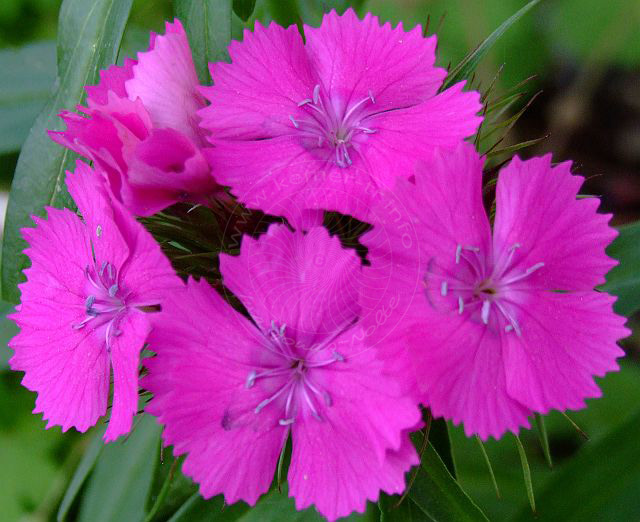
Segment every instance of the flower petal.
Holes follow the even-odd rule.
[[[625,318],[614,314],[612,306],[615,298],[600,292],[558,293],[540,291],[527,296],[526,305],[520,305],[521,337],[513,333],[503,334],[504,355],[507,387],[509,395],[535,412],[546,413],[551,409],[580,409],[585,407],[584,398],[600,397],[601,393],[593,378],[618,369],[616,359],[625,353],[617,346],[616,341],[629,335],[630,331],[624,327]]]
[[[350,9],[340,16],[334,11],[325,15],[319,29],[305,26],[306,46],[311,60],[325,88],[332,96],[354,102],[373,94],[376,106],[380,111],[415,105],[436,94],[446,74],[446,70],[434,67],[435,59],[436,37],[423,38],[421,26],[417,26],[410,31],[405,31],[400,23],[395,29],[388,22],[381,27],[378,17],[368,14],[360,21],[354,11]]]
[[[305,211],[309,209],[323,209],[350,215],[366,221],[369,216],[372,197],[379,192],[379,186],[359,162],[346,169],[341,168],[326,158],[316,157],[303,147],[297,136],[283,136],[267,140],[241,141],[213,140],[215,147],[205,151],[220,184],[230,186],[234,195],[248,207],[261,209],[268,214],[285,216],[295,228],[304,227]]]
[[[266,397],[263,386],[247,388],[245,384],[252,354],[263,340],[257,328],[234,310],[206,283],[190,280],[186,288],[168,295],[161,314],[157,314],[149,340],[150,348],[158,354],[144,361],[150,372],[141,383],[155,395],[145,409],[164,423],[163,439],[166,445],[173,445],[176,456],[188,453],[182,471],[200,484],[200,492],[206,499],[222,492],[229,504],[241,499],[253,505],[259,496],[269,489],[276,463],[287,434],[287,429],[278,425],[278,409],[266,408],[258,414],[254,409]]]
[[[105,413],[109,387],[109,364],[107,354],[99,339],[91,329],[77,329],[72,326],[80,323],[85,315],[84,289],[86,282],[83,269],[90,261],[90,249],[84,226],[76,215],[67,210],[48,209],[48,220],[36,219],[37,229],[23,229],[23,235],[31,247],[24,251],[31,259],[33,265],[24,272],[28,280],[20,285],[22,303],[18,311],[11,316],[21,330],[8,344],[15,352],[9,363],[13,370],[26,372],[22,382],[27,388],[38,393],[34,412],[42,412],[45,420],[49,421],[47,427],[60,424],[65,432],[71,426],[83,432],[96,423],[99,417]]]
[[[111,91],[117,96],[121,98],[127,98],[127,93],[125,87],[125,82],[133,77],[133,67],[137,61],[125,57],[123,66],[112,65],[106,69],[99,71],[100,81],[98,85],[84,87],[87,93],[87,103],[90,108],[95,108],[108,103],[108,92]]]
[[[419,163],[415,172],[415,183],[402,179],[397,181],[395,190],[387,192],[373,208],[371,216],[374,227],[362,236],[361,241],[368,249],[369,267],[364,268],[361,304],[365,310],[376,311],[366,316],[367,330],[380,341],[400,334],[415,303],[422,305],[428,296],[437,298],[442,289],[431,290],[429,274],[455,264],[458,246],[472,246],[486,251],[490,244],[490,227],[483,204],[481,191],[483,162],[471,144],[461,144],[455,152],[439,151],[431,161]]]
[[[430,408],[434,416],[451,420],[456,424],[462,422],[467,435],[478,434],[484,441],[490,436],[500,438],[507,430],[517,433],[520,426],[529,427],[527,417],[531,412],[508,394],[503,360],[504,342],[499,332],[493,331],[485,325],[454,313],[447,318],[443,314],[430,312],[425,307],[422,314],[423,322],[414,325],[408,338],[409,350],[418,375],[418,384],[423,393],[423,403]]]
[[[363,512],[367,500],[377,501],[381,489],[392,494],[403,492],[405,485],[405,472],[420,461],[408,438],[408,431],[417,427],[420,422],[420,413],[414,402],[401,394],[401,389],[395,378],[388,375],[384,363],[375,359],[375,350],[368,349],[359,342],[357,332],[349,331],[336,341],[337,349],[345,355],[345,362],[324,372],[322,386],[330,394],[331,406],[324,408],[321,421],[310,417],[292,427],[292,455],[289,473],[290,495],[296,498],[296,508],[303,509],[314,503],[320,513],[332,520],[356,511]]]
[[[138,375],[140,354],[151,328],[149,321],[143,312],[135,310],[126,314],[117,326],[121,334],[113,337],[110,355],[114,386],[112,408],[108,426],[104,436],[106,442],[112,441],[130,432],[133,418],[138,410]]]
[[[176,19],[174,23],[167,23],[165,35],[153,35],[152,40],[153,44],[147,52],[138,53],[138,62],[132,69],[133,77],[126,82],[126,90],[130,99],[140,98],[148,111],[155,128],[172,128],[187,136],[196,144],[203,145],[204,139],[198,125],[196,111],[205,106],[205,100],[198,91],[199,83],[186,34],[180,21]]]
[[[376,131],[360,148],[359,155],[365,160],[372,177],[388,188],[392,188],[396,177],[408,178],[412,176],[416,162],[430,159],[437,148],[454,151],[463,140],[476,132],[482,120],[477,114],[482,108],[478,92],[472,91],[462,91],[465,82],[461,82],[433,97],[417,105],[381,113],[367,120],[367,124]]]
[[[224,254],[220,256],[220,267],[224,283],[246,307],[260,328],[266,333],[271,327],[271,322],[275,320],[279,327],[283,324],[295,331],[297,341],[306,346],[313,346],[342,330],[357,319],[359,310],[358,303],[360,261],[354,250],[344,249],[337,237],[331,237],[323,227],[314,227],[305,234],[300,232],[292,233],[286,226],[273,224],[266,233],[257,240],[244,236],[240,256],[234,257]]]
[[[308,59],[300,34],[294,24],[286,29],[274,24],[264,27],[256,22],[254,32],[245,31],[243,41],[230,43],[229,52],[232,63],[219,62],[209,66],[215,87],[201,89],[212,105],[200,111],[203,127],[212,131],[214,138],[256,139],[290,134],[292,127],[289,117],[297,108],[299,102],[311,96],[317,81]]]
[[[506,259],[513,244],[520,244],[511,266],[515,271],[522,271],[543,261],[544,266],[530,275],[525,282],[530,286],[545,290],[590,290],[595,286],[605,282],[605,275],[617,262],[605,255],[605,249],[618,233],[608,225],[610,215],[596,213],[599,203],[597,198],[576,199],[583,178],[571,174],[569,161],[552,167],[550,154],[540,158],[523,161],[516,157],[500,173],[497,188],[497,201],[494,231],[496,253]]]

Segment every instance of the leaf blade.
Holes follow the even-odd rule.
[[[189,40],[196,70],[201,83],[209,84],[211,80],[208,68],[208,63],[218,61],[229,61],[227,48],[231,40],[232,28],[233,0],[175,0],[174,5],[174,13],[184,24]]]
[[[75,155],[51,141],[45,131],[49,129],[60,129],[63,125],[57,115],[62,108],[71,108],[83,101],[85,85],[95,83],[100,69],[115,62],[119,46],[130,11],[132,0],[95,0],[88,9],[86,0],[65,0],[61,8],[58,29],[58,74],[56,82],[57,87],[33,125],[22,148],[11,189],[4,234],[2,257],[2,295],[5,300],[16,304],[19,299],[17,285],[28,262],[27,258],[21,253],[26,245],[20,235],[20,229],[31,225],[31,214],[43,215],[45,205],[57,207],[72,205],[64,185],[65,171],[72,168]]]
[[[458,82],[468,78],[491,48],[509,28],[540,2],[540,0],[532,0],[506,20],[492,33],[472,52],[465,57],[448,75],[443,84],[442,89],[443,90]]]
[[[603,287],[605,291],[618,297],[614,307],[617,313],[628,316],[640,310],[640,271],[636,268],[640,266],[640,221],[619,228],[619,235],[609,247],[606,253],[611,257],[621,262],[607,274],[607,281]]]

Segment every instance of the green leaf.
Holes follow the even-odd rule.
[[[102,438],[104,430],[95,433],[89,445],[86,449],[78,466],[75,471],[59,507],[57,515],[57,521],[62,522],[64,521],[78,494],[92,470],[93,470],[96,462],[104,446]]]
[[[147,496],[151,486],[155,461],[159,459],[160,427],[152,416],[144,415],[135,419],[134,429],[128,437],[111,443],[104,447],[89,481],[80,507],[79,522],[141,521],[144,517]]]
[[[251,16],[255,8],[256,0],[233,0],[233,9],[237,16],[246,22]]]
[[[538,436],[543,453],[547,464],[549,468],[553,468],[553,464],[549,444],[548,436],[545,424],[544,419],[539,413],[535,413],[535,420]]]
[[[607,282],[602,289],[618,297],[615,307],[616,312],[628,317],[640,309],[640,221],[633,224],[620,227],[618,236],[607,250],[607,254],[621,263],[612,269],[607,276]]]
[[[459,522],[466,521],[487,521],[486,517],[474,503],[455,480],[434,448],[430,443],[423,454],[421,463],[416,477],[408,496],[428,519],[440,522],[451,521]],[[414,434],[412,438],[417,448],[421,445],[420,436]]]
[[[472,52],[465,57],[448,75],[444,82],[442,89],[443,90],[458,82],[469,78],[480,62],[492,47],[508,29],[537,4],[541,0],[532,0],[504,22],[489,36]]]
[[[167,522],[229,522],[239,520],[240,516],[249,511],[250,507],[241,501],[230,506],[225,505],[222,494],[206,501],[199,493],[194,493]]]
[[[8,361],[11,356],[11,351],[7,345],[8,341],[15,335],[18,333],[18,327],[14,322],[6,317],[6,316],[14,311],[13,305],[2,301],[0,301],[0,372],[9,368]]]
[[[521,463],[525,485],[530,506],[532,512],[535,513],[536,511],[536,507],[532,481],[531,472],[526,453],[524,448],[520,439],[517,435],[514,435]]]
[[[554,472],[542,491],[538,493],[536,520],[542,522],[546,521],[581,522],[587,520],[609,520],[613,521],[640,520],[640,504],[637,499],[640,489],[640,446],[636,437],[640,430],[640,411],[636,411],[632,418],[612,431],[597,443],[588,443],[569,461],[560,469]],[[524,509],[515,520],[523,522],[533,520],[531,512]]]
[[[0,51],[0,70],[4,71],[0,78],[0,154],[11,152],[19,150],[36,118],[40,112],[51,93],[56,74],[55,61],[55,41],[46,41],[27,45],[16,49],[4,49]]]
[[[410,498],[405,498],[398,506],[399,496],[390,496],[383,493],[378,503],[381,513],[380,522],[419,522],[431,520],[416,505]]]
[[[487,453],[483,443],[480,437],[476,434],[475,438],[477,441],[484,461],[486,465],[490,475],[491,481],[495,491],[497,498],[500,498],[500,492],[491,461]]]
[[[232,0],[174,0],[174,11],[177,17],[184,23],[188,36],[197,72],[201,82],[209,84],[211,80],[208,68],[208,63],[218,61],[228,61],[228,53],[227,49],[232,36]]]
[[[301,25],[302,21],[298,4],[295,0],[267,0],[266,2],[270,13],[274,20],[279,24],[285,27],[295,24]]]
[[[71,204],[64,184],[65,170],[73,169],[75,156],[69,151],[52,142],[46,133],[46,129],[61,129],[64,125],[57,115],[62,108],[73,108],[84,99],[84,85],[97,83],[99,70],[115,62],[119,46],[133,0],[65,0],[61,7],[58,28],[58,70],[55,90],[35,122],[22,148],[16,169],[9,199],[4,235],[2,257],[2,295],[6,301],[17,303],[19,299],[17,284],[22,278],[22,270],[27,266],[28,260],[21,252],[26,246],[19,232],[21,228],[33,225],[30,216],[34,214],[43,215],[45,205],[59,207]]]

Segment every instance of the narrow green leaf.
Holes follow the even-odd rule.
[[[530,506],[532,512],[536,514],[536,507],[530,468],[526,454],[525,450],[518,436],[514,436],[516,443],[521,463],[525,485]]]
[[[499,489],[492,465],[483,443],[479,436],[475,435],[476,441],[477,441],[481,451],[484,460],[489,472],[490,476],[497,498],[501,497]]]
[[[418,473],[408,496],[424,514],[428,519],[440,522],[451,521],[459,522],[464,521],[487,521],[486,517],[455,480],[432,445],[428,445],[424,452]],[[417,447],[420,443],[420,435],[411,437]]]
[[[442,418],[432,419],[429,435],[429,441],[441,458],[450,474],[455,478],[456,474],[455,466],[450,439],[448,426],[446,420]]]
[[[251,16],[255,8],[256,0],[233,0],[233,9],[237,16],[246,22]]]
[[[508,29],[537,4],[541,0],[532,0],[504,22],[471,53],[466,56],[456,67],[451,70],[442,87],[443,90],[458,82],[469,78],[479,63],[493,46]]]
[[[550,450],[548,436],[545,424],[544,419],[540,414],[536,413],[535,416],[535,420],[538,436],[544,456],[545,456],[545,460],[549,468],[553,468],[553,464]]]
[[[104,446],[102,438],[105,430],[100,430],[94,434],[79,463],[68,486],[58,510],[57,515],[57,521],[62,522],[66,520],[66,517],[85,481],[93,469],[98,458]]]
[[[602,289],[618,297],[615,307],[616,312],[626,316],[630,316],[640,309],[640,222],[618,228],[619,235],[607,250],[607,254],[621,262],[607,274],[607,282]]]
[[[178,461],[174,460],[164,481],[161,488],[149,510],[147,515],[145,518],[145,522],[151,522],[159,511],[161,510],[168,495],[178,463]]]
[[[493,157],[505,154],[511,155],[516,152],[521,150],[535,145],[547,139],[548,139],[549,135],[547,135],[542,137],[517,143],[513,145],[495,149],[489,152],[485,153],[488,158],[493,158]]]
[[[152,480],[154,465],[159,458],[160,436],[160,427],[152,416],[137,417],[133,431],[128,438],[120,439],[105,446],[97,461],[81,503],[78,522],[140,521],[144,518],[146,501]]]
[[[32,43],[17,49],[4,49],[0,51],[0,70],[4,71],[0,78],[0,154],[11,152],[19,150],[36,118],[42,109],[50,95],[56,75],[55,56],[55,41],[50,41]]]
[[[623,521],[640,520],[640,503],[637,498],[640,487],[640,446],[636,437],[640,430],[640,409],[628,420],[595,444],[585,444],[574,457],[553,473],[543,489],[538,493],[536,520],[542,522],[550,521],[579,522],[596,520],[605,521]],[[524,509],[515,520],[522,522],[531,521],[531,513]]]
[[[8,362],[12,354],[11,350],[8,348],[7,344],[10,339],[18,333],[18,328],[14,322],[6,317],[7,315],[13,312],[14,308],[11,304],[1,301],[0,302],[0,372],[9,368]]]
[[[233,0],[174,0],[174,11],[176,15],[184,24],[188,35],[195,65],[200,81],[206,84],[212,83],[208,68],[208,62],[223,61],[229,61],[227,49],[232,36],[232,8]]]
[[[420,522],[433,520],[421,511],[412,500],[408,498],[404,499],[398,506],[398,496],[390,496],[382,493],[378,505],[381,513],[380,518],[380,522]]]
[[[20,235],[20,228],[33,225],[30,216],[34,214],[43,215],[45,205],[59,207],[71,204],[64,185],[65,171],[73,168],[75,157],[71,152],[52,142],[46,133],[46,129],[61,129],[64,125],[56,115],[63,108],[73,108],[84,99],[84,85],[97,83],[99,70],[115,62],[122,36],[133,0],[64,0],[60,12],[58,28],[58,70],[55,90],[35,122],[22,148],[11,189],[4,232],[2,259],[2,294],[4,299],[15,304],[19,299],[17,284],[22,278],[22,270],[27,266],[28,260],[21,252],[27,246]]]
[[[184,504],[167,522],[236,522],[245,513],[251,508],[241,501],[228,507],[224,502],[224,498],[220,495],[206,501],[199,493],[195,493]]]

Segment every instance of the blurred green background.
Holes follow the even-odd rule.
[[[507,139],[514,143],[551,134],[547,139],[522,154],[529,155],[553,151],[555,160],[574,159],[579,172],[589,178],[584,192],[601,195],[604,210],[615,213],[615,225],[640,220],[640,2],[633,0],[544,0],[499,41],[477,71],[476,81],[485,88],[502,66],[496,88],[503,93],[529,76],[536,75],[525,87],[529,97],[542,90]],[[627,354],[620,371],[601,380],[605,398],[590,402],[588,409],[570,415],[589,437],[582,436],[563,416],[555,412],[546,418],[554,469],[547,466],[535,431],[524,432],[522,438],[530,463],[540,520],[640,520],[640,471],[637,456],[630,448],[637,444],[640,412],[639,317],[629,319],[635,334],[623,343]],[[61,434],[59,427],[45,431],[42,419],[31,414],[35,396],[19,386],[20,376],[8,371],[6,342],[16,330],[7,319],[0,326],[0,521],[43,521],[55,519],[56,509],[89,439],[74,433]],[[55,80],[55,42],[59,0],[1,0],[0,5],[0,215],[4,216],[8,191],[21,144]],[[363,7],[394,23],[401,21],[407,28],[430,21],[430,31],[439,34],[439,64],[444,67],[457,62],[508,17],[525,4],[525,0],[369,0]],[[485,445],[494,469],[500,492],[498,499],[477,441],[465,438],[460,428],[451,428],[455,463],[461,484],[492,520],[532,519],[515,440],[511,435]],[[146,48],[149,30],[161,30],[164,21],[173,15],[169,0],[135,0],[120,56]],[[310,0],[297,0],[306,22],[315,23],[320,19]],[[258,1],[255,15],[263,21],[279,15],[263,1]],[[586,479],[598,473],[599,481]]]

